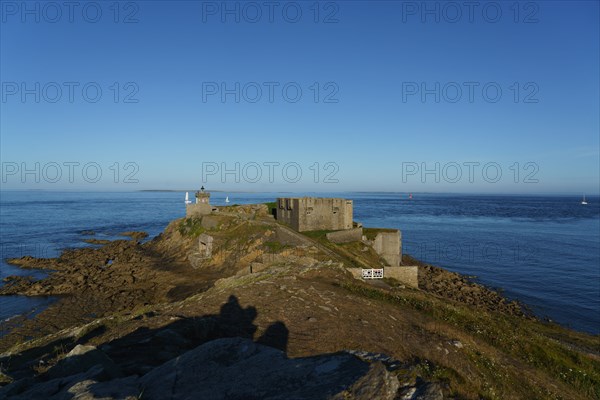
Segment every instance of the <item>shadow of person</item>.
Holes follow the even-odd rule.
[[[236,296],[230,295],[227,302],[222,305],[219,314],[216,318],[219,331],[221,337],[240,337],[252,339],[258,327],[253,323],[257,315],[256,307],[250,306],[242,308]]]
[[[287,354],[287,347],[289,335],[289,330],[282,321],[276,321],[268,327],[264,333],[256,340],[256,343],[276,348],[282,351]]]
[[[220,306],[220,313],[189,317],[183,317],[165,325],[156,327],[142,326],[124,335],[114,339],[87,352],[81,351],[68,357],[68,362],[58,363],[34,378],[36,382],[58,379],[80,372],[85,372],[91,366],[100,363],[102,372],[92,378],[101,381],[117,376],[143,375],[150,370],[199,346],[215,339],[240,337],[254,341],[259,344],[275,348],[287,353],[289,330],[282,321],[273,322],[258,339],[254,339],[259,326],[254,323],[258,315],[257,309],[250,305],[243,308],[236,296],[230,295],[225,303]],[[78,344],[88,344],[89,340],[106,332],[108,326],[102,325],[76,340],[72,339],[52,342],[45,346],[36,347],[23,352],[22,357],[14,357],[8,370],[11,376],[18,378],[32,377],[31,365],[54,358],[57,346],[61,348],[63,353],[68,353]],[[144,322],[144,316],[131,319]],[[113,369],[118,372],[110,373]]]
[[[253,339],[258,327],[254,323],[258,313],[255,307],[251,306],[244,308],[240,305],[238,298],[234,295],[230,295],[227,302],[222,305],[217,320],[217,324],[220,337],[240,337]],[[270,325],[260,337],[255,341],[256,343],[276,348],[287,353],[287,349],[289,334],[289,330],[282,321],[276,321]]]

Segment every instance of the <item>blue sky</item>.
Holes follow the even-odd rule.
[[[3,189],[112,190],[213,188],[223,190],[288,191],[393,191],[598,194],[600,185],[599,60],[599,9],[597,1],[481,2],[471,11],[461,2],[428,2],[424,11],[423,2],[271,2],[272,16],[264,2],[141,1],[131,2],[83,2],[71,11],[60,3],[2,1],[0,66],[2,86],[0,129]]]

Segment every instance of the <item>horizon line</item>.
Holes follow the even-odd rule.
[[[293,191],[235,190],[219,190],[207,190],[208,192],[219,193],[249,193],[253,194],[268,193],[296,194],[309,193],[361,193],[404,194],[447,195],[475,195],[518,196],[569,196],[578,197],[583,195],[588,196],[600,196],[600,192],[590,194],[586,193],[560,192],[538,192],[534,193],[522,192],[459,192],[441,191],[437,192],[433,191],[397,191],[375,190],[353,190],[331,191],[319,191],[311,190]],[[58,193],[62,192],[81,193],[141,193],[145,192],[164,193],[179,193],[190,192],[194,193],[199,189],[147,189],[125,190],[96,190],[74,189],[25,189],[1,188],[0,192],[51,192]]]

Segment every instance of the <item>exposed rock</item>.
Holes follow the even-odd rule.
[[[399,382],[397,378],[387,371],[382,363],[378,362],[372,365],[367,374],[362,377],[349,389],[334,396],[333,400],[362,399],[387,399],[392,400],[396,398],[399,386]]]
[[[31,378],[26,378],[18,380],[5,387],[0,388],[0,399],[21,400],[50,400],[69,399],[73,397],[67,394],[70,387],[79,382],[92,379],[102,373],[102,366],[96,366],[85,372],[65,377],[62,377],[45,381],[37,381]]]
[[[30,378],[21,380],[16,383],[0,389],[0,398],[14,400],[64,400],[68,399],[77,400],[138,400],[141,393],[139,386],[138,377],[134,376],[102,382],[98,382],[93,376],[98,375],[99,367],[83,373],[39,383],[32,385],[32,380]]]
[[[164,344],[166,346],[170,346],[185,347],[189,345],[189,341],[173,330],[169,329],[165,329],[157,333],[155,336],[156,339],[160,339]]]
[[[3,282],[4,282],[8,285],[15,285],[13,286],[22,285],[29,285],[36,280],[31,276],[22,276],[12,275],[4,278],[3,277]]]
[[[88,238],[89,239],[85,239],[82,241],[90,244],[94,244],[103,245],[108,244],[112,241],[106,239]]]
[[[282,351],[241,338],[226,338],[208,342],[152,370],[141,378],[133,376],[102,381],[103,365],[97,365],[85,372],[35,383],[32,379],[23,379],[0,390],[0,397],[13,400],[106,399],[136,399],[141,395],[147,400],[210,399],[286,399],[307,400],[317,399],[392,400],[396,398],[399,386],[398,379],[386,370],[382,363],[369,364],[348,353],[343,352],[304,358],[288,359]],[[77,346],[68,357],[84,356],[99,351],[91,346]],[[438,399],[433,397],[419,397],[419,399]]]
[[[67,395],[72,395],[73,400],[139,400],[143,394],[139,388],[138,379],[135,375],[126,378],[116,379],[106,382],[98,382],[94,380],[88,380],[80,381],[68,388],[66,396],[62,397],[52,397],[57,399],[68,398]]]
[[[77,345],[61,360],[46,373],[51,379],[56,378],[63,377],[87,371],[91,368],[99,366],[101,368],[101,372],[112,378],[120,376],[120,369],[109,357],[100,350],[93,346]]]
[[[504,298],[498,292],[478,284],[470,281],[464,277],[457,273],[446,270],[442,268],[426,264],[405,255],[403,258],[403,264],[413,264],[419,266],[418,283],[420,289],[444,297],[467,304],[478,306],[489,311],[498,312],[511,315],[533,318],[529,310],[524,306],[515,301],[508,301]]]
[[[338,353],[305,358],[288,359],[282,351],[255,343],[248,339],[235,338],[214,340],[189,351],[183,355],[156,368],[141,379],[145,399],[186,399],[190,398],[209,399],[323,399],[327,398],[367,400],[376,399],[394,399],[399,385],[397,379],[386,371],[380,363],[370,365],[347,353]]]
[[[415,394],[413,398],[415,400],[443,400],[444,396],[443,397],[443,393],[440,383],[427,383],[418,389]]]
[[[121,236],[127,236],[134,240],[140,240],[146,238],[148,235],[148,233],[140,231],[126,231],[128,232],[123,232],[118,235]]]

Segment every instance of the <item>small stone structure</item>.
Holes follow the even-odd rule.
[[[209,202],[210,198],[210,192],[205,191],[204,186],[195,194],[196,200],[196,204],[186,204],[186,217],[201,216],[206,215],[212,213],[215,209],[211,206]]]
[[[197,251],[190,252],[188,255],[188,259],[191,265],[195,269],[200,268],[206,261],[211,259],[213,254],[213,246],[214,238],[208,234],[202,233],[198,238],[198,246]]]
[[[213,244],[213,237],[204,233],[199,236],[199,253],[200,257],[205,258],[209,258],[212,256]]]
[[[418,266],[400,266],[396,267],[384,267],[384,277],[396,279],[397,281],[401,282],[407,286],[415,288],[418,288]]]
[[[401,263],[402,254],[401,239],[401,234],[399,230],[392,230],[388,231],[383,231],[378,233],[373,241],[372,245],[374,249],[390,266],[395,267],[399,266]]]
[[[305,197],[301,198],[277,198],[276,219],[288,225],[298,232],[320,230],[340,230],[351,229],[353,226],[353,212],[352,201],[339,198],[324,198]]]

